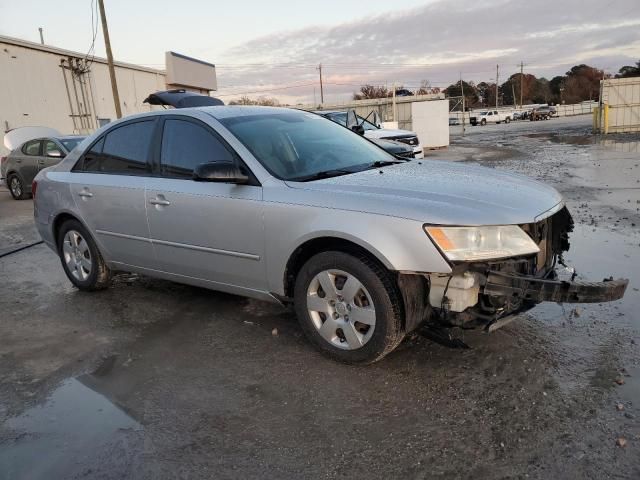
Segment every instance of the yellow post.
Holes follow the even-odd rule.
[[[598,133],[599,131],[599,127],[598,123],[599,117],[599,107],[594,107],[593,110],[592,129],[594,133]]]
[[[602,127],[604,133],[608,135],[609,127],[609,108],[608,104],[603,104],[603,121],[604,125]]]

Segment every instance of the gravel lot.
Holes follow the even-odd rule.
[[[0,479],[103,478],[520,478],[640,478],[640,470],[640,196],[640,135],[591,136],[589,116],[483,127],[452,128],[452,146],[426,156],[479,164],[527,174],[552,184],[565,195],[577,225],[567,257],[582,278],[627,277],[632,280],[624,301],[600,305],[540,305],[496,333],[466,332],[462,338],[472,349],[450,349],[416,333],[383,361],[366,368],[344,366],[323,358],[305,341],[292,313],[280,307],[229,295],[131,275],[119,276],[110,290],[92,294],[80,293],[69,284],[54,253],[41,244],[0,258]],[[32,221],[32,201],[14,202],[5,188],[0,191],[0,254],[38,240]]]

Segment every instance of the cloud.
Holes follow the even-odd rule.
[[[416,88],[423,79],[444,87],[457,79],[461,73],[465,79],[477,81],[495,79],[495,65],[500,64],[500,78],[505,79],[518,70],[517,65],[524,60],[527,72],[548,77],[563,73],[577,62],[586,63],[616,71],[622,64],[630,64],[640,59],[640,4],[635,0],[617,0],[605,7],[597,0],[497,0],[486,2],[444,0],[422,7],[389,13],[329,27],[313,27],[277,33],[248,41],[229,50],[217,63],[222,95],[261,90],[268,96],[273,96],[292,103],[312,101],[314,84],[319,98],[317,65],[322,62],[325,85],[325,100],[347,99],[362,83],[395,83]],[[292,84],[301,85],[295,88],[275,90]]]

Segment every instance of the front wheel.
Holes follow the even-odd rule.
[[[85,291],[92,291],[104,289],[109,286],[111,275],[110,270],[104,261],[92,237],[85,227],[78,220],[68,220],[60,228],[57,239],[58,251],[64,271],[71,282],[79,289]]]
[[[395,348],[404,336],[402,325],[402,301],[392,276],[385,268],[364,256],[355,256],[341,252],[330,251],[317,254],[305,263],[296,279],[294,295],[295,310],[302,329],[309,340],[322,352],[332,358],[349,364],[369,364],[381,359]]]

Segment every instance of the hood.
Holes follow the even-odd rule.
[[[413,153],[413,149],[409,145],[399,142],[391,140],[385,140],[377,138],[371,138],[371,141],[375,143],[382,148],[388,152],[395,155],[402,154]]]
[[[501,225],[531,223],[544,217],[545,213],[563,203],[562,196],[553,188],[524,176],[509,173],[489,168],[459,163],[436,161],[412,161],[382,168],[311,182],[287,182],[288,186],[299,190],[300,203],[330,208],[360,211],[412,219],[425,223],[447,225]]]
[[[377,129],[373,130],[365,130],[365,137],[376,138],[384,138],[407,137],[416,137],[416,133],[410,131],[397,129]]]

